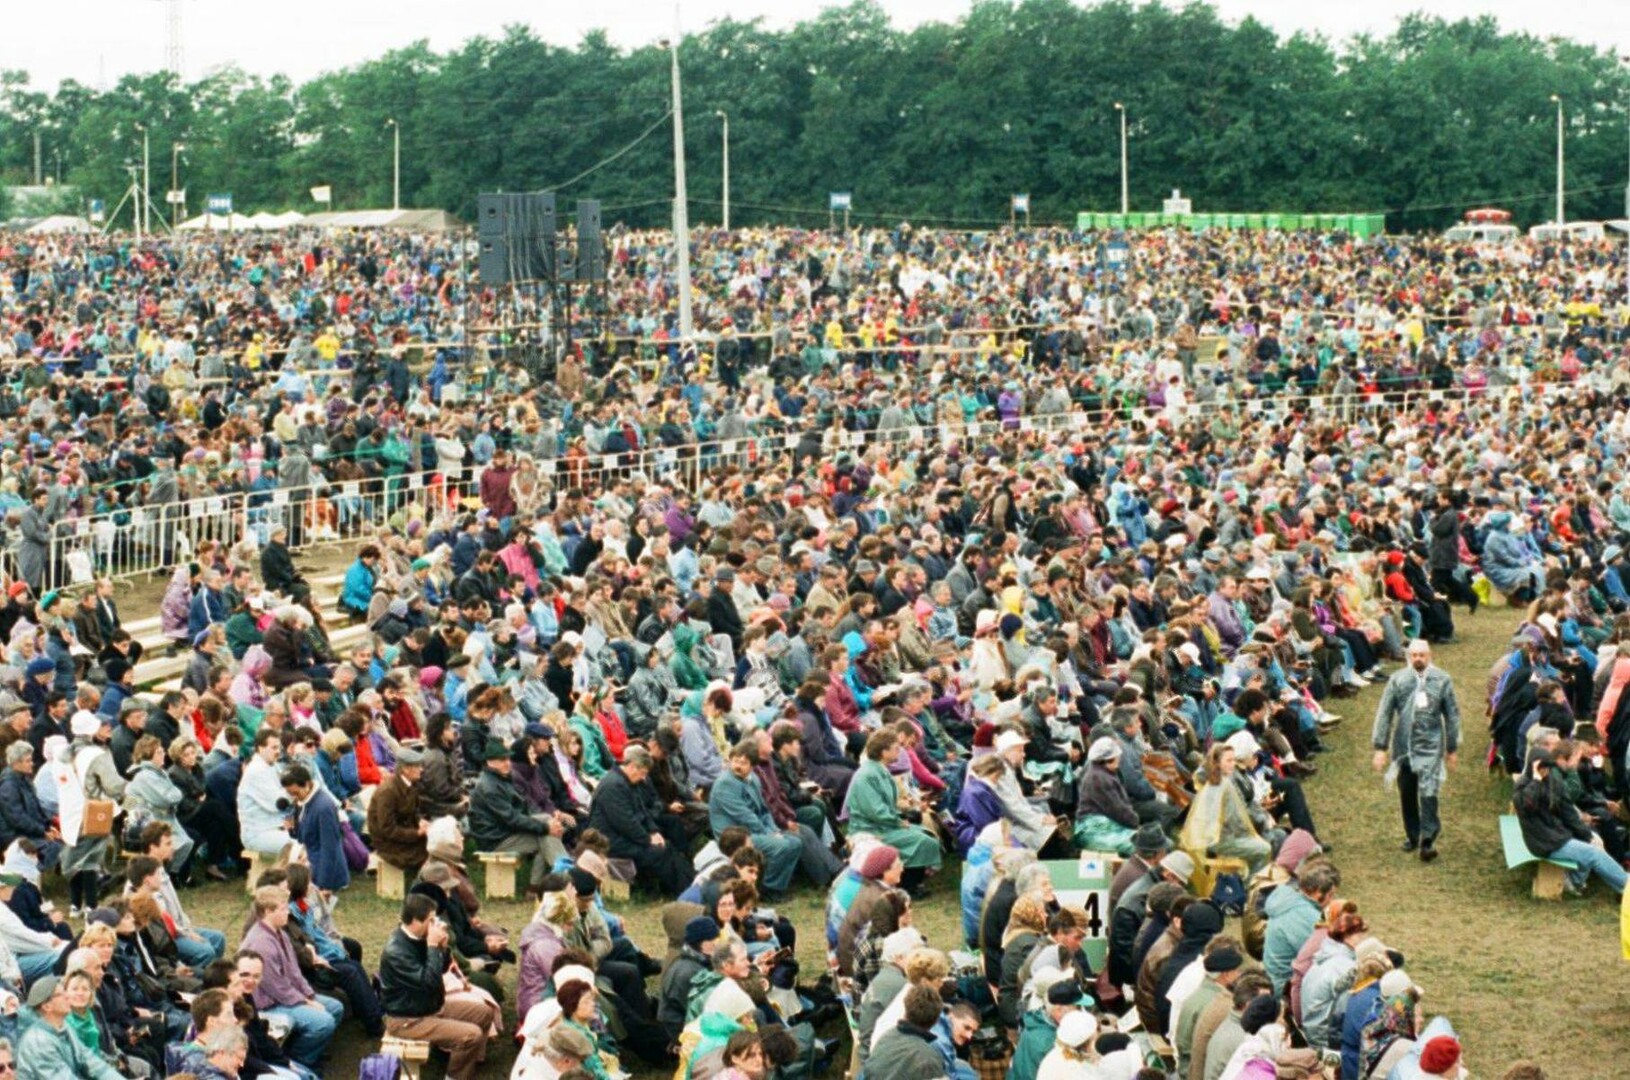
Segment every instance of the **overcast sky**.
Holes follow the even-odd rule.
[[[182,0],[186,75],[192,79],[229,62],[259,74],[285,73],[298,80],[366,59],[423,37],[442,50],[477,34],[497,35],[508,23],[530,23],[543,39],[569,46],[590,29],[603,28],[620,45],[643,45],[665,35],[674,21],[671,4],[624,0],[566,3],[555,0],[473,0],[459,5],[440,0],[283,0],[266,6],[235,0]],[[167,6],[159,0],[5,0],[0,5],[0,69],[28,70],[36,87],[52,87],[68,76],[92,86],[164,66]],[[1233,22],[1250,13],[1285,35],[1301,30],[1316,31],[1338,41],[1358,32],[1387,32],[1402,14],[1425,7],[1446,18],[1493,13],[1505,27],[1547,36],[1559,33],[1630,54],[1630,4],[1620,0],[1430,0],[1369,0],[1359,4],[1294,0],[1216,0],[1224,17]],[[683,26],[694,31],[721,17],[764,18],[771,27],[782,26],[829,6],[818,0],[689,0],[683,6]],[[881,0],[899,26],[955,17],[968,10],[969,0]]]

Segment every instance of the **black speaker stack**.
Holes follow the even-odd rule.
[[[597,284],[606,281],[607,260],[598,199],[578,200],[574,233],[563,232],[558,225],[554,191],[526,193],[485,193],[478,195],[479,272],[482,281],[489,285],[532,283],[568,283]]]

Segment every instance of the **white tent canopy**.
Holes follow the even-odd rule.
[[[31,234],[62,233],[90,233],[97,230],[86,218],[72,215],[53,215],[44,218],[28,226],[25,231]]]
[[[235,213],[228,215],[219,215],[206,213],[182,222],[177,228],[186,231],[237,231],[261,227],[257,225],[247,216]]]

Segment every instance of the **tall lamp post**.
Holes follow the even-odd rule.
[[[393,132],[393,210],[400,210],[400,126],[396,118],[390,118],[386,122]]]
[[[180,192],[178,180],[178,166],[179,154],[187,149],[184,143],[177,142],[172,144],[172,181],[170,190],[174,192]],[[177,209],[171,211],[174,219],[172,226],[172,232],[185,217],[185,200],[184,195],[178,195]]]
[[[1124,104],[1116,101],[1113,106],[1119,115],[1121,195],[1121,212],[1123,216],[1129,213],[1128,157],[1127,134],[1127,118]]]
[[[676,256],[676,279],[679,307],[679,332],[682,343],[692,338],[694,330],[691,303],[690,260],[688,242],[688,219],[681,81],[679,61],[679,32],[678,9],[676,4],[674,33],[668,42],[671,64],[671,83],[673,126],[674,179],[675,189],[673,212],[673,225]]]
[[[1564,191],[1565,169],[1564,144],[1564,111],[1562,99],[1556,94],[1551,94],[1550,99],[1556,106],[1556,224],[1561,225],[1565,222],[1564,209]]]
[[[722,226],[727,232],[730,228],[730,161],[729,116],[724,110],[716,110],[715,115],[722,120]]]
[[[142,175],[142,188],[136,209],[141,218],[141,227],[140,232],[150,234],[150,140],[147,125],[137,122],[136,127],[142,134],[143,152]]]

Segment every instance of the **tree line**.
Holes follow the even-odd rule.
[[[1624,211],[1630,78],[1610,49],[1502,31],[1492,17],[1455,21],[1409,15],[1388,35],[1338,43],[1300,33],[1283,39],[1251,17],[1231,26],[1211,6],[984,0],[959,20],[897,30],[872,0],[857,0],[780,31],[725,19],[681,41],[691,222],[720,220],[722,110],[730,116],[732,223],[825,224],[828,192],[852,192],[854,222],[980,228],[1007,222],[1010,195],[1029,193],[1034,224],[1073,222],[1076,211],[1120,208],[1119,101],[1127,109],[1132,210],[1154,210],[1177,187],[1202,211],[1385,211],[1392,230],[1439,227],[1474,205],[1503,205],[1528,224],[1553,215],[1556,94],[1565,106],[1569,218],[1619,217]],[[668,222],[672,189],[669,59],[663,44],[620,50],[597,32],[564,49],[518,26],[441,53],[421,42],[302,84],[227,68],[186,84],[167,73],[129,75],[102,91],[68,80],[49,93],[33,88],[25,72],[0,72],[0,179],[29,183],[39,134],[43,172],[114,208],[149,132],[153,197],[162,211],[175,146],[191,213],[200,212],[206,192],[232,193],[236,210],[316,210],[308,189],[330,184],[337,209],[391,205],[393,118],[402,126],[402,204],[444,208],[472,221],[478,191],[558,188],[566,210],[580,197],[600,198],[607,219],[642,226]]]

